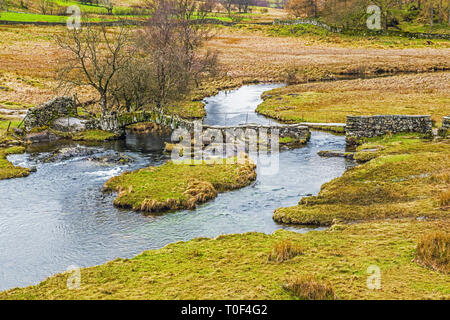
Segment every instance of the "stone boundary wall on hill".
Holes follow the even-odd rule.
[[[447,136],[450,131],[450,116],[445,116],[447,117],[443,117],[442,123],[442,127],[439,130],[439,135],[443,136]]]
[[[361,138],[369,138],[379,136],[390,133],[413,132],[433,135],[431,116],[427,115],[377,115],[375,116],[347,116],[346,129],[347,141],[353,140],[357,140]]]

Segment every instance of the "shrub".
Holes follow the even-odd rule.
[[[301,300],[333,300],[337,298],[332,287],[330,283],[326,282],[320,281],[311,276],[295,276],[289,279],[288,279],[287,283],[283,285],[283,289],[290,291]]]
[[[445,232],[439,231],[435,231],[423,235],[419,240],[416,250],[416,256],[415,261],[420,264],[431,268],[436,271],[440,271],[446,273],[450,273],[450,234]]]
[[[303,250],[299,245],[295,244],[288,240],[282,240],[282,241],[275,244],[272,251],[268,256],[268,261],[272,261],[283,262],[303,253]]]

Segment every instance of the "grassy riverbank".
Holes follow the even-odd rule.
[[[280,230],[271,235],[255,233],[221,236],[215,239],[199,239],[171,244],[160,250],[147,251],[132,259],[119,259],[102,265],[81,270],[81,286],[79,290],[69,290],[66,285],[68,274],[56,275],[36,286],[20,289],[15,289],[0,293],[0,299],[296,299],[295,295],[283,288],[292,277],[300,276],[313,277],[320,283],[329,283],[338,299],[450,299],[450,291],[448,285],[449,276],[415,263],[416,247],[422,235],[437,230],[450,233],[449,219],[440,221],[390,220],[350,225],[337,225],[327,231],[314,231],[302,234]],[[287,240],[292,244],[283,247],[301,248],[301,253],[281,262],[269,261],[268,257]],[[367,286],[367,268],[374,265],[381,270],[381,290],[370,290]]]
[[[30,173],[30,169],[17,166],[15,166],[5,158],[9,155],[23,153],[26,149],[22,147],[12,147],[4,149],[0,149],[0,180],[7,179],[23,177],[27,177]]]
[[[240,188],[248,185],[256,179],[255,165],[253,163],[235,164],[196,162],[177,163],[170,161],[161,166],[145,168],[134,172],[127,172],[117,177],[111,178],[105,185],[104,191],[117,191],[118,195],[114,202],[115,206],[151,213],[157,213],[171,210],[188,209],[193,209],[198,205],[216,197],[218,193]]]
[[[324,184],[318,196],[307,197],[302,199],[297,206],[286,208],[281,208],[275,211],[274,216],[275,221],[286,223],[310,225],[330,225],[335,221],[352,222],[379,219],[388,219],[404,217],[419,217],[440,218],[449,216],[449,193],[450,173],[449,169],[450,139],[430,141],[413,134],[400,134],[395,136],[370,139],[366,143],[358,147],[358,151],[355,155],[355,159],[368,162],[348,170],[342,176]]]
[[[445,72],[407,75],[400,75],[380,78],[348,80],[302,84],[289,86],[272,90],[263,94],[264,102],[257,107],[257,112],[270,117],[285,121],[300,122],[338,122],[345,123],[347,115],[407,114],[421,114],[432,115],[432,119],[439,125],[443,116],[448,115],[450,102],[450,72]]]

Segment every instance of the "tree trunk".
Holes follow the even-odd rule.
[[[432,7],[430,7],[430,26],[433,27],[434,12],[434,8]]]
[[[102,95],[101,97],[101,101],[102,115],[104,116],[106,115],[107,107],[107,99],[105,95]]]

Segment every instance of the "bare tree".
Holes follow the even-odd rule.
[[[85,23],[83,29],[78,29],[68,30],[64,36],[57,37],[56,40],[60,47],[68,53],[68,56],[59,72],[60,86],[69,89],[82,86],[90,86],[96,90],[100,99],[102,115],[104,115],[109,111],[111,111],[114,100],[113,95],[116,89],[113,86],[115,76],[128,65],[128,63],[132,56],[130,42],[129,31],[127,27],[122,26],[117,30],[108,31],[105,26],[92,26]]]
[[[157,0],[146,3],[151,15],[148,24],[140,36],[139,48],[153,65],[154,82],[152,85],[153,101],[157,107],[163,107],[167,101],[175,99],[188,93],[192,83],[198,84],[201,76],[212,71],[216,63],[216,54],[210,52],[205,55],[201,55],[198,50],[211,36],[210,32],[204,23],[207,13],[203,11],[196,0]]]
[[[211,13],[214,9],[216,7],[217,1],[218,0],[204,0],[203,3],[200,4],[200,10],[203,12]]]
[[[117,74],[117,76],[113,78],[112,88],[113,92],[112,94],[114,102],[115,110],[119,111],[124,108],[128,112],[144,109],[152,100],[153,96],[152,87],[154,76],[154,71],[153,64],[144,56],[138,55],[134,55]]]
[[[318,15],[319,11],[318,0],[290,0],[286,5],[286,10],[297,18],[302,17],[312,17],[316,18]]]

